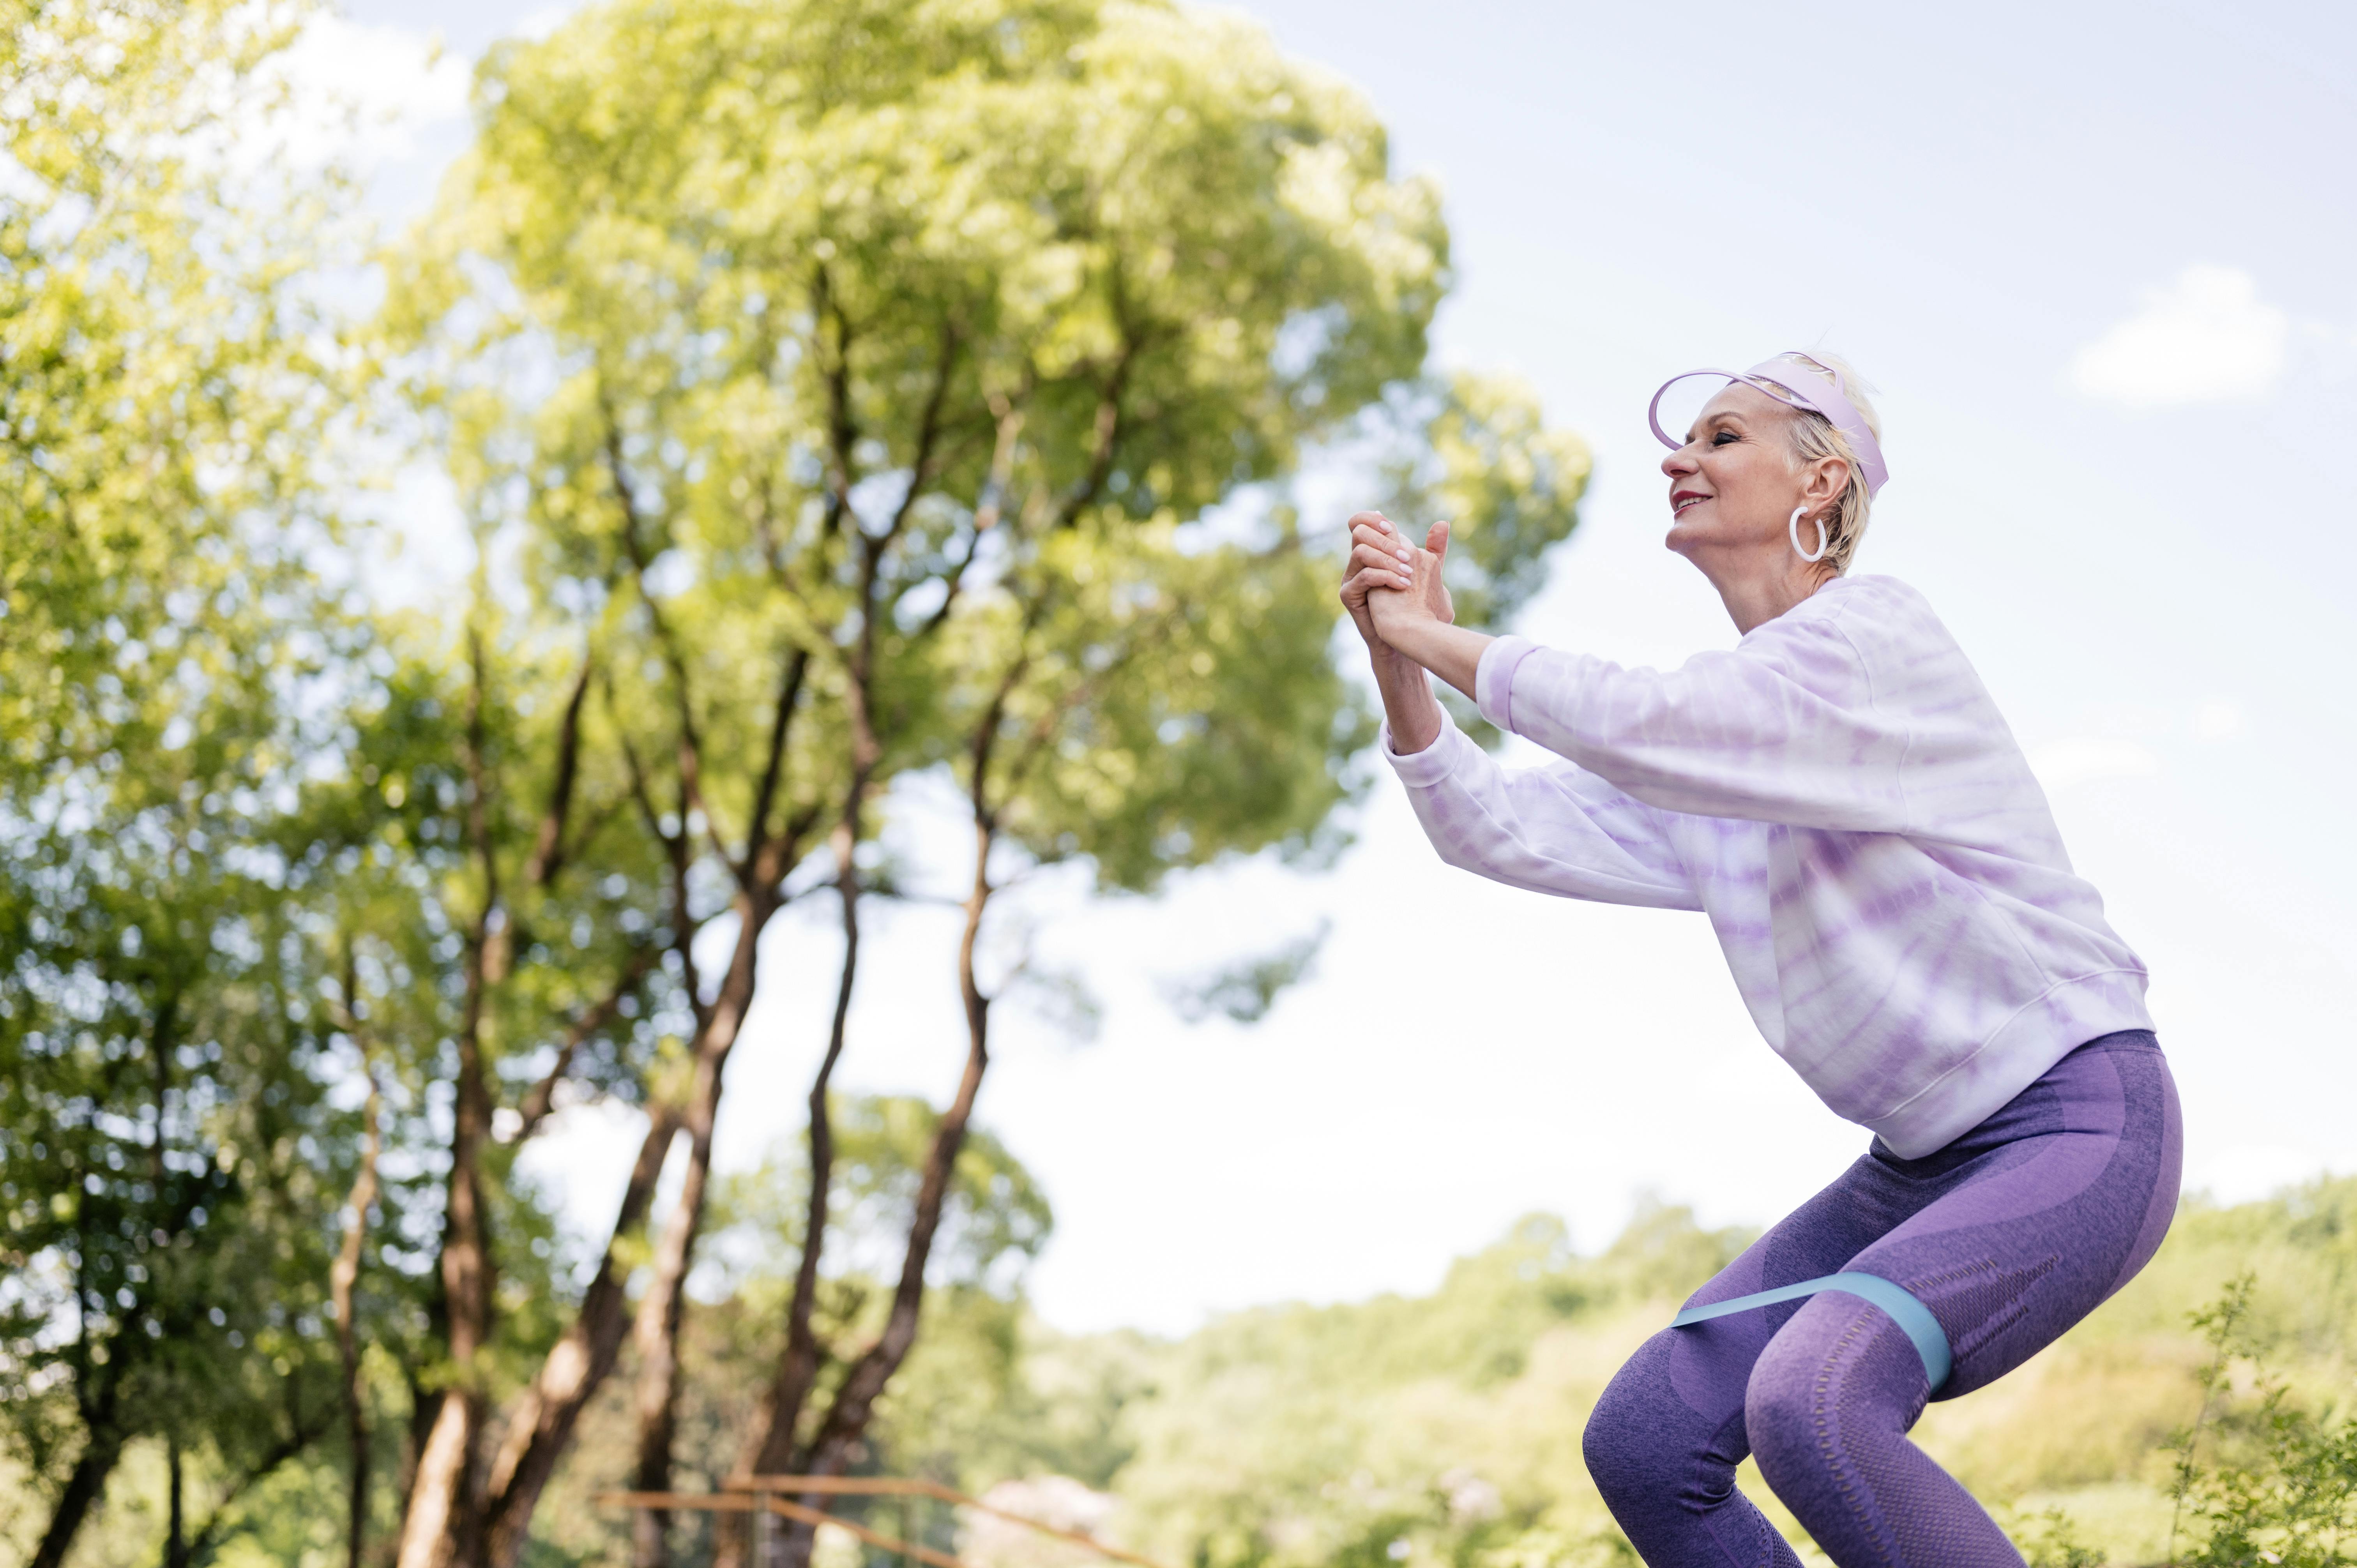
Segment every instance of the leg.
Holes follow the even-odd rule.
[[[1684,1331],[1665,1330],[1650,1339],[1614,1378],[1588,1420],[1582,1440],[1587,1470],[1623,1531],[1651,1568],[1798,1568],[1798,1558],[1761,1513],[1735,1486],[1735,1469],[1747,1453],[1740,1378],[1727,1380],[1725,1396],[1698,1410],[1678,1388],[1693,1379],[1678,1377],[1674,1366],[1684,1346]]]
[[[1651,1568],[1793,1568],[1796,1557],[1758,1509],[1735,1486],[1735,1468],[1750,1451],[1744,1421],[1745,1391],[1755,1361],[1800,1304],[1742,1313],[1653,1336],[1615,1377],[1590,1418],[1582,1443],[1589,1474],[1623,1531]],[[1891,1178],[1883,1165],[1868,1156],[1775,1227],[1689,1299],[1688,1305],[1709,1304],[1835,1272],[1930,1199]]]
[[[1985,1385],[2051,1342],[2141,1268],[2158,1246],[2176,1198],[2180,1152],[2177,1103],[2164,1060],[2147,1036],[2117,1036],[2080,1049],[1956,1150],[1905,1163],[1945,1192],[1848,1264],[1907,1286],[1938,1316],[1956,1358],[1943,1399]],[[1904,1333],[1878,1310],[1845,1293],[1826,1292],[1794,1313],[1757,1360],[1746,1395],[1747,1433],[1768,1482],[1842,1568],[2019,1568],[2020,1555],[1969,1495],[1906,1437],[1928,1397],[1922,1364]]]

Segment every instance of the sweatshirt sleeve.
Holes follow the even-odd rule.
[[[1477,702],[1485,717],[1571,760],[1641,802],[1665,811],[1835,831],[1905,832],[1910,814],[1901,776],[1911,741],[1907,719],[1878,709],[1870,671],[1851,639],[1828,618],[1813,618],[1754,637],[1732,651],[1700,654],[1673,671],[1625,668],[1599,659],[1539,648],[1518,637],[1501,638],[1485,650],[1477,673]]]
[[[1382,752],[1405,784],[1419,822],[1444,861],[1505,884],[1546,894],[1602,902],[1692,910],[1703,908],[1697,890],[1655,811],[1592,774],[1562,763],[1534,769],[1505,769],[1444,717],[1442,733],[1431,746],[1406,757],[1394,752],[1386,725]]]

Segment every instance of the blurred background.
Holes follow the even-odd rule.
[[[2141,951],[2187,1107],[2189,1216],[2153,1274],[2018,1380],[1929,1417],[1925,1439],[2057,1563],[2061,1530],[2120,1562],[2194,1561],[2201,1504],[2166,1443],[2205,1412],[2201,1367],[2258,1357],[2327,1417],[2349,1402],[2357,1233],[2357,830],[2343,806],[2357,745],[2352,252],[2357,14],[2306,5],[1780,10],[1562,6],[382,3],[186,10],[83,1],[13,8],[4,203],[10,479],[10,1071],[6,1543],[27,1562],[323,1561],[449,1544],[464,1562],[695,1561],[737,1550],[702,1520],[590,1507],[600,1488],[690,1489],[784,1464],[1084,1487],[1032,1498],[1175,1562],[1622,1561],[1577,1460],[1585,1402],[1669,1303],[1863,1146],[1758,1040],[1699,918],[1545,901],[1441,867],[1368,743],[1355,646],[1325,608],[1341,518],[1369,501],[1466,524],[1474,610],[1545,643],[1663,666],[1735,639],[1715,595],[1674,555],[1646,400],[1674,371],[1825,348],[1875,383],[1893,474],[1858,564],[1922,589],[1988,680],[2119,932]],[[805,1270],[813,1081],[834,1104],[825,1251]],[[2250,1270],[2255,1292],[2206,1343],[2186,1316]],[[925,1504],[895,1528],[955,1548],[955,1516]]]

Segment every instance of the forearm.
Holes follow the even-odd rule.
[[[1475,696],[1477,673],[1483,651],[1494,639],[1488,635],[1435,619],[1419,618],[1383,628],[1385,639],[1396,652],[1444,681],[1470,699]]]
[[[1424,669],[1405,657],[1379,645],[1371,650],[1372,668],[1394,751],[1402,756],[1424,751],[1440,736],[1445,718]]]

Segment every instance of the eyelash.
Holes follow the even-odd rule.
[[[1711,444],[1716,446],[1740,439],[1733,432],[1721,430],[1714,435]]]

